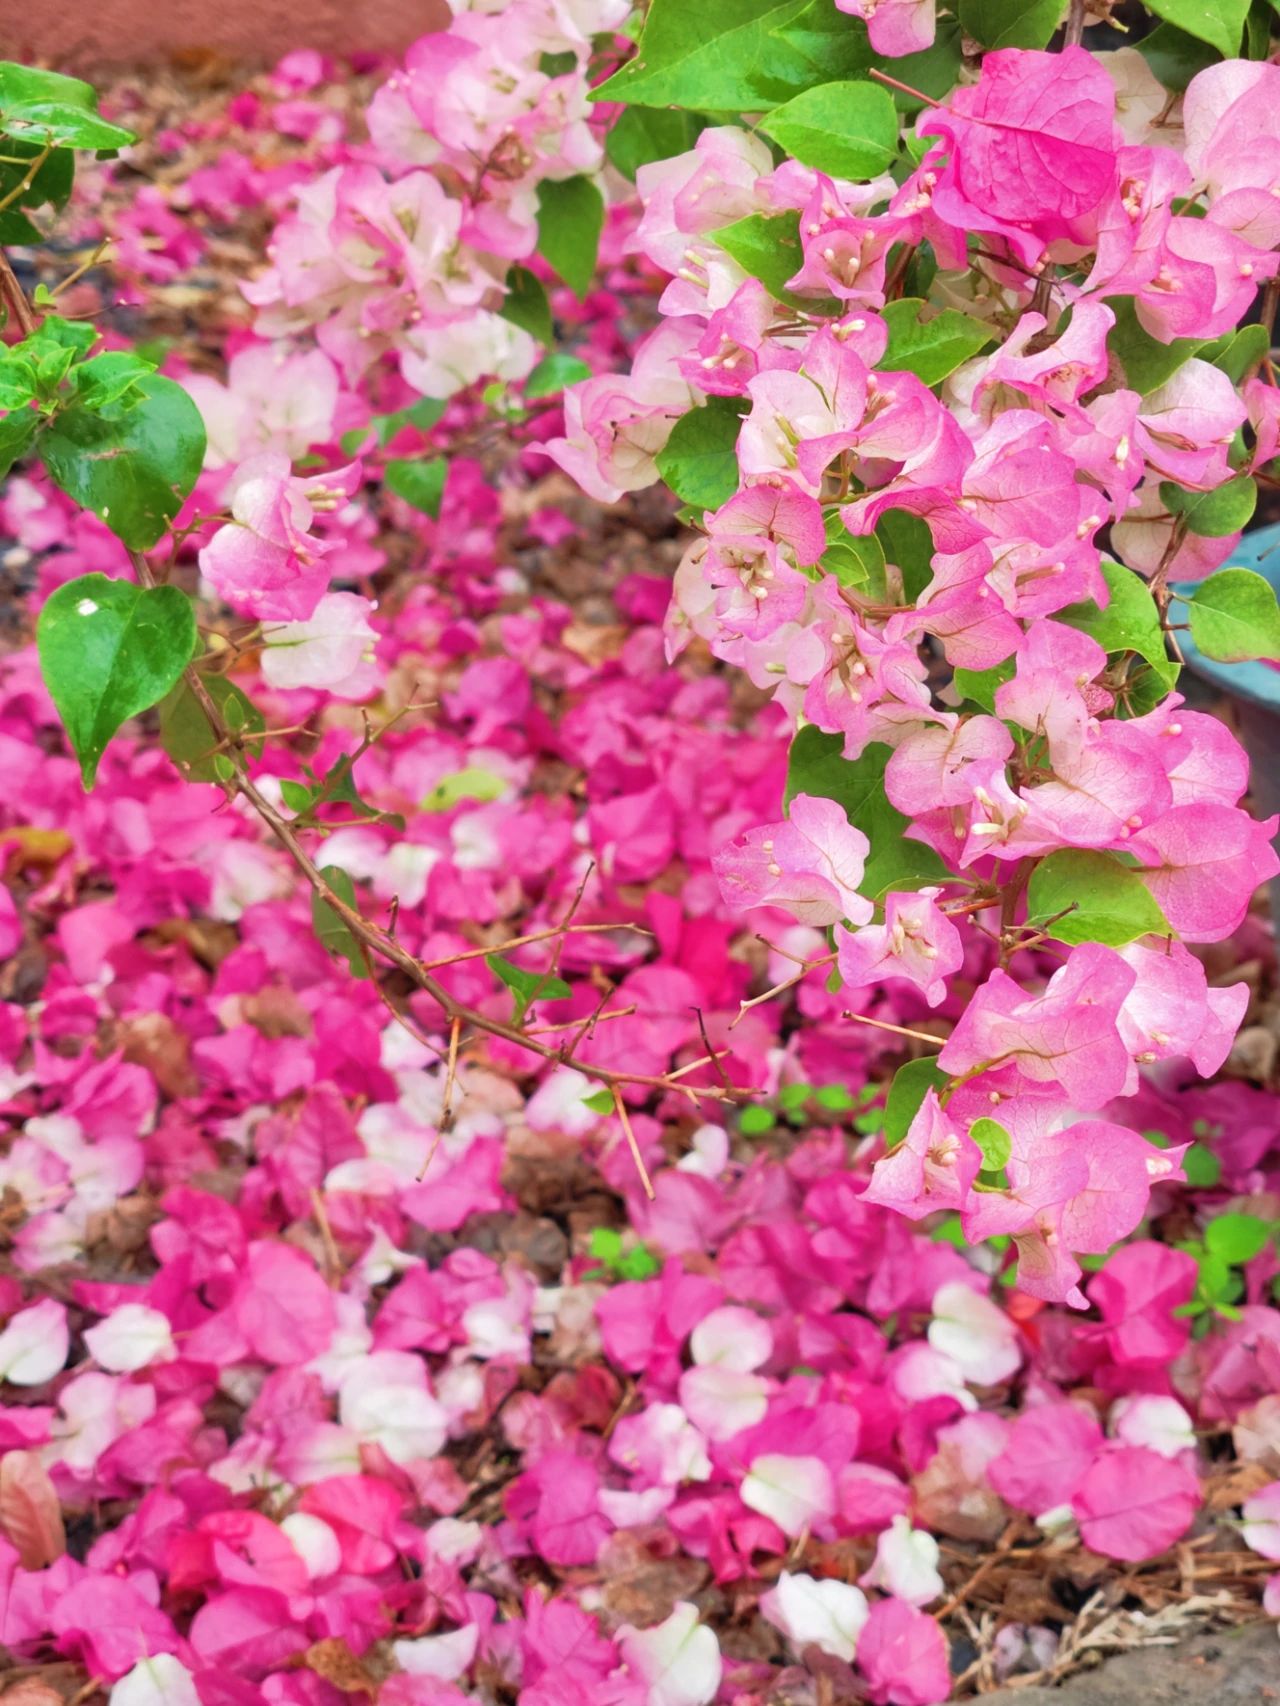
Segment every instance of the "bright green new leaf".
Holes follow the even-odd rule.
[[[1194,1143],[1184,1154],[1182,1165],[1187,1184],[1196,1189],[1209,1189],[1218,1184],[1222,1174],[1222,1165],[1218,1157],[1202,1143]]]
[[[743,1135],[752,1136],[763,1135],[772,1130],[776,1122],[775,1117],[770,1109],[760,1106],[749,1106],[742,1109],[739,1118],[739,1128]]]
[[[1059,24],[1064,8],[1064,0],[959,0],[959,20],[966,33],[988,49],[1022,48],[1041,49],[1045,47]]]
[[[196,649],[196,626],[191,601],[175,587],[147,588],[93,573],[63,584],[45,602],[36,629],[41,672],[79,761],[85,789],[93,786],[102,753],[122,723],[157,704],[175,683]]]
[[[501,798],[510,791],[511,784],[507,780],[493,772],[477,767],[468,767],[443,778],[420,803],[420,810],[434,814],[444,812],[465,801],[485,802]]]
[[[506,294],[501,311],[502,317],[527,332],[543,345],[550,345],[554,335],[550,306],[544,286],[534,273],[522,266],[516,265],[509,270],[506,280]]]
[[[386,463],[383,472],[384,484],[392,493],[433,519],[439,519],[449,464],[442,458],[425,459],[394,459]]]
[[[167,530],[200,473],[205,452],[205,428],[198,408],[182,386],[157,374],[137,379],[126,396],[100,410],[77,403],[60,412],[41,436],[41,450],[50,478],[80,506],[93,511],[130,549],[145,550],[156,544]]]
[[[114,151],[136,140],[133,132],[105,121],[97,111],[97,96],[91,85],[78,79],[12,62],[0,62],[0,133],[44,145],[49,142],[77,149]]]
[[[888,169],[898,154],[899,118],[888,92],[874,83],[862,82],[828,82],[806,90],[766,115],[759,128],[799,161],[836,178],[867,181]]]
[[[1266,1247],[1272,1235],[1272,1229],[1267,1220],[1247,1213],[1229,1212],[1217,1217],[1208,1224],[1204,1234],[1205,1247],[1212,1255],[1233,1266],[1240,1266],[1258,1256]]]
[[[1180,29],[1215,48],[1226,58],[1237,57],[1240,52],[1245,21],[1251,0],[1146,0],[1148,9]]]
[[[100,412],[128,396],[155,371],[155,365],[139,356],[133,351],[109,351],[84,361],[72,370],[78,400],[91,410]]]
[[[1028,888],[1027,921],[1057,940],[1071,944],[1095,942],[1118,948],[1147,934],[1172,935],[1171,929],[1158,903],[1144,885],[1137,870],[1105,852],[1079,849],[1060,849],[1042,860],[1033,871]]]
[[[936,385],[992,341],[992,327],[956,310],[946,308],[923,320],[919,317],[925,305],[920,299],[908,298],[888,303],[882,312],[889,329],[889,342],[878,367],[885,371],[905,371],[914,374],[929,386]]]
[[[311,904],[314,931],[321,944],[328,952],[346,960],[351,973],[356,977],[367,978],[371,973],[366,955],[358,940],[342,916],[329,902],[313,890]],[[337,866],[325,866],[320,873],[333,893],[353,911],[359,910],[352,878],[346,870]]]
[[[1158,488],[1161,501],[1172,514],[1184,517],[1189,532],[1198,536],[1216,538],[1242,531],[1252,517],[1256,505],[1257,489],[1255,481],[1249,475],[1241,475],[1207,492],[1193,491],[1163,480]]]
[[[795,18],[804,8],[807,0],[701,0],[694,6],[687,0],[652,0],[635,57],[592,93],[592,100],[718,112],[763,110],[797,87],[778,75],[786,70],[786,47],[770,33]],[[795,67],[803,78],[803,61]]]
[[[564,352],[552,352],[543,358],[532,370],[525,381],[524,396],[527,401],[533,401],[559,394],[569,387],[591,376],[591,368],[578,357]]]
[[[884,1138],[886,1149],[891,1150],[901,1143],[931,1088],[940,1093],[950,1082],[948,1075],[940,1069],[933,1058],[923,1058],[907,1062],[897,1070],[888,1092],[884,1113]]]
[[[513,1023],[517,1026],[522,1024],[530,1006],[537,1000],[553,1001],[569,998],[572,994],[572,988],[557,976],[528,970],[496,953],[485,954],[485,964],[512,991],[514,999]]]
[[[834,799],[844,808],[849,819],[871,842],[860,892],[876,901],[891,889],[911,891],[947,873],[937,854],[920,842],[904,837],[909,820],[890,804],[884,790],[884,773],[891,749],[877,742],[868,746],[856,761],[842,757],[843,737],[825,733],[811,725],[799,731],[790,749],[785,800],[787,804],[799,793]]]
[[[604,201],[599,188],[590,178],[582,175],[561,181],[544,181],[538,188],[538,252],[580,299],[589,289],[595,271],[599,241],[604,219]]]
[[[1104,558],[1101,568],[1110,593],[1110,600],[1105,609],[1089,601],[1067,607],[1054,618],[1089,635],[1110,655],[1134,652],[1149,665],[1159,684],[1167,691],[1172,690],[1179,676],[1179,665],[1169,657],[1158,608],[1145,580],[1122,564]]]
[[[1208,577],[1187,600],[1191,637],[1198,649],[1208,658],[1219,662],[1280,661],[1280,612],[1275,589],[1260,574],[1245,568],[1229,567]]]
[[[983,1157],[983,1167],[985,1171],[997,1172],[1007,1166],[1012,1154],[1012,1139],[1007,1129],[994,1119],[984,1117],[975,1120],[969,1129],[968,1135],[978,1147]]]
[[[665,447],[656,456],[658,472],[675,494],[686,503],[702,509],[716,509],[738,490],[739,478],[736,450],[742,412],[735,399],[712,396],[705,406],[691,410],[677,421]]]
[[[230,757],[215,750],[219,742],[204,711],[185,678],[180,678],[160,704],[160,743],[188,781],[215,782],[227,779],[235,772]],[[204,685],[230,731],[240,737],[254,758],[262,755],[266,723],[260,711],[234,682],[220,675],[205,676]]]
[[[615,1102],[612,1090],[606,1089],[590,1093],[582,1098],[583,1104],[593,1112],[604,1115],[615,1111]]]

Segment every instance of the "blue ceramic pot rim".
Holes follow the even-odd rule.
[[[1188,667],[1196,674],[1239,699],[1280,713],[1280,671],[1263,662],[1221,663],[1203,658],[1185,631],[1177,636]],[[1259,572],[1280,592],[1280,523],[1246,533],[1223,567],[1245,567]],[[1183,583],[1171,589],[1176,593],[1188,594],[1195,591],[1194,584]]]

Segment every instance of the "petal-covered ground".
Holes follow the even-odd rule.
[[[129,571],[115,539],[39,478],[11,478],[0,501],[9,605],[0,673],[0,1063],[6,1132],[0,1157],[0,1636],[25,1706],[110,1694],[115,1706],[457,1706],[690,1706],[855,1699],[923,1706],[1015,1676],[1064,1674],[1086,1653],[1257,1616],[1280,1554],[1279,1104],[1243,1074],[1197,1090],[1169,1063],[1120,1115],[1158,1146],[1190,1144],[1192,1187],[1157,1185],[1144,1227],[1090,1270],[1087,1314],[1041,1304],[1008,1284],[1006,1239],[968,1254],[945,1211],[915,1223],[863,1193],[884,1141],[886,1081],[957,1016],[901,982],[861,990],[860,1024],[818,974],[761,1001],[826,940],[753,896],[749,922],[723,900],[710,856],[738,832],[780,816],[787,738],[780,713],[747,701],[697,644],[671,669],[661,639],[680,529],[660,499],[607,510],[581,497],[537,449],[563,426],[554,402],[504,427],[464,400],[437,424],[401,423],[396,452],[458,442],[437,523],[382,488],[327,521],[332,580],[380,598],[374,630],[351,635],[341,612],[306,644],[331,647],[337,683],[359,669],[373,631],[386,685],[368,715],[291,681],[287,658],[221,629],[230,680],[250,686],[273,731],[254,774],[274,799],[357,753],[355,792],[323,806],[317,858],[338,870],[454,994],[497,1020],[519,1012],[560,1061],[492,1036],[453,1050],[443,1012],[315,918],[285,853],[210,780],[185,781],[167,754],[181,701],[112,744],[87,795],[35,668],[30,616],[72,574]],[[300,449],[362,431],[368,412],[324,359],[266,368],[239,292],[291,187],[342,155],[362,84],[303,55],[268,79],[124,85],[111,98],[147,140],[82,190],[78,245],[115,238],[112,283],[73,285],[66,303],[158,348],[200,401],[214,441],[203,508],[220,499],[219,465],[298,430]],[[648,314],[649,285],[619,262],[582,306],[558,294],[556,313],[592,366],[615,364]],[[1253,918],[1208,966],[1212,978],[1249,981],[1262,1019],[1273,975],[1269,926]],[[702,1060],[673,1084],[600,1096],[590,1066],[658,1080]]]

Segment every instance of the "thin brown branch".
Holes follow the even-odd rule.
[[[614,1105],[628,1144],[644,1191],[649,1200],[654,1200],[655,1192],[619,1088],[616,1083],[613,1087]]]

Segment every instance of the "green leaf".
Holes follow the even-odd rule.
[[[1148,934],[1172,935],[1172,931],[1157,902],[1144,885],[1137,870],[1104,851],[1061,849],[1044,858],[1033,871],[1028,888],[1027,923],[1045,929],[1054,939],[1071,944],[1095,942],[1118,948]]]
[[[750,1106],[742,1108],[739,1119],[739,1128],[743,1135],[752,1136],[763,1135],[773,1129],[776,1122],[772,1111],[763,1106]]]
[[[992,328],[956,310],[945,308],[924,320],[919,317],[926,304],[919,299],[905,298],[887,304],[882,312],[889,329],[888,346],[878,366],[885,371],[905,371],[914,374],[929,386],[936,385],[992,341]]]
[[[842,757],[843,737],[825,733],[811,725],[799,731],[790,748],[785,799],[788,806],[797,793],[816,795],[836,800],[871,843],[861,890],[875,901],[892,889],[911,891],[947,873],[938,855],[922,843],[904,838],[909,820],[890,804],[884,790],[884,775],[891,749],[876,742],[868,746],[856,761]]]
[[[1258,323],[1241,327],[1201,346],[1198,356],[1223,371],[1238,386],[1250,370],[1255,367],[1268,352],[1270,345],[1270,336],[1267,328]]]
[[[1168,23],[1162,23],[1144,39],[1135,43],[1137,50],[1143,56],[1156,79],[1169,91],[1178,92],[1184,91],[1194,76],[1216,62],[1219,57],[1208,44]]]
[[[1184,1155],[1182,1165],[1187,1184],[1196,1189],[1211,1189],[1219,1183],[1222,1173],[1222,1165],[1218,1157],[1202,1143],[1193,1143]]]
[[[988,49],[1018,48],[1043,49],[1058,26],[1064,9],[1064,0],[959,0],[959,20],[966,33]]]
[[[1215,48],[1226,58],[1236,57],[1240,51],[1245,20],[1249,10],[1250,0],[1146,0],[1148,9],[1178,28]]]
[[[333,955],[345,959],[352,974],[360,978],[371,977],[370,969],[362,947],[342,916],[329,902],[313,891],[311,900],[313,928],[322,946]],[[334,894],[355,912],[359,910],[353,882],[348,872],[337,866],[321,867],[321,874]]]
[[[954,671],[955,685],[964,698],[971,701],[989,714],[995,714],[995,695],[1000,685],[1013,678],[1015,661],[1011,659],[981,671],[958,668]]]
[[[0,479],[7,475],[14,463],[26,455],[32,444],[39,421],[37,414],[30,409],[25,408],[10,413],[0,420]]]
[[[89,359],[72,370],[77,397],[87,408],[100,413],[136,390],[140,383],[155,372],[154,364],[137,356],[134,351],[110,351]]]
[[[1233,1266],[1240,1266],[1255,1258],[1265,1249],[1272,1235],[1272,1228],[1268,1221],[1260,1217],[1244,1213],[1230,1212],[1217,1217],[1208,1224],[1204,1234],[1205,1246],[1211,1255]]]
[[[792,91],[785,81],[780,88],[777,73],[785,67],[785,44],[771,38],[771,31],[795,18],[804,8],[804,0],[697,0],[652,0],[635,57],[592,93],[592,100],[720,112],[762,110]],[[768,89],[778,90],[771,100]]]
[[[741,409],[736,399],[712,396],[705,406],[691,410],[677,421],[665,447],[657,454],[656,465],[661,476],[676,495],[687,503],[703,509],[716,509],[738,491],[739,477],[736,448],[741,421]]]
[[[929,526],[922,518],[905,509],[889,509],[881,517],[874,530],[887,562],[898,567],[905,602],[916,602],[932,578],[935,547]]]
[[[841,586],[870,587],[877,591],[884,586],[885,552],[877,535],[850,535],[837,510],[832,510],[824,518],[829,542],[820,560],[820,571],[835,576]]]
[[[157,704],[173,686],[196,648],[196,626],[191,601],[174,586],[148,589],[93,573],[63,584],[45,602],[36,629],[42,674],[79,761],[85,789],[93,786],[102,753],[122,723]]]
[[[181,677],[160,704],[160,743],[188,781],[218,782],[234,772],[229,758],[214,751],[218,740],[202,707],[185,679]],[[262,755],[266,723],[260,711],[234,682],[221,675],[204,677],[204,685],[231,731],[239,735],[254,758]]]
[[[97,94],[87,82],[52,72],[10,62],[0,62],[0,133],[42,144],[50,142],[84,150],[117,150],[136,140],[133,132],[105,121],[97,111]]]
[[[808,0],[801,10],[769,31],[777,52],[793,56],[799,76],[807,75],[810,82],[815,84],[863,75],[877,58],[871,47],[865,24],[835,10],[833,0]]]
[[[313,815],[320,807],[341,804],[351,807],[361,822],[381,822],[399,829],[404,829],[404,820],[400,813],[382,811],[365,801],[359,792],[354,779],[355,765],[364,748],[354,752],[342,754],[323,776],[318,777],[310,767],[303,768],[313,786],[306,790],[306,798],[300,805],[292,805],[292,809]]]
[[[1090,601],[1068,606],[1055,619],[1090,635],[1111,655],[1132,652],[1143,658],[1166,691],[1172,690],[1178,678],[1179,666],[1169,657],[1158,608],[1146,582],[1138,574],[1119,563],[1105,558],[1100,566],[1111,596],[1105,610]]]
[[[544,181],[538,188],[538,252],[580,299],[588,291],[595,271],[599,241],[604,219],[604,203],[600,188],[588,177],[581,175],[561,181]]]
[[[41,146],[34,142],[23,142],[8,136],[0,152],[14,158],[0,164],[0,201],[16,194],[16,199],[10,207],[37,207],[45,205],[61,209],[69,198],[74,180],[74,153],[70,149],[58,148],[48,155],[25,188],[20,188],[30,169],[28,162],[34,161],[42,152]]]
[[[1116,323],[1108,338],[1108,350],[1119,360],[1127,386],[1145,396],[1162,385],[1201,349],[1204,340],[1191,338],[1175,339],[1170,343],[1162,343],[1147,333],[1138,319],[1132,297],[1111,297],[1106,300],[1116,316]]]
[[[384,484],[392,493],[433,519],[439,519],[449,464],[441,457],[426,460],[412,459],[394,459],[386,463],[383,470]]]
[[[997,1172],[1006,1167],[1012,1155],[1012,1141],[1009,1131],[993,1118],[984,1117],[974,1120],[967,1133],[982,1153],[984,1171]]]
[[[1163,480],[1158,488],[1161,501],[1171,514],[1184,516],[1189,532],[1198,536],[1216,538],[1242,531],[1252,517],[1256,505],[1257,489],[1255,481],[1249,475],[1240,475],[1207,492],[1193,491]]]
[[[907,1062],[897,1070],[888,1092],[884,1114],[884,1142],[887,1150],[892,1150],[901,1143],[930,1089],[940,1093],[950,1082],[948,1075],[939,1068],[931,1057]]]
[[[127,396],[99,411],[78,402],[60,413],[42,435],[41,450],[50,478],[80,506],[92,510],[130,549],[149,550],[167,530],[200,473],[205,452],[205,429],[198,407],[181,386],[157,374],[138,379]]]
[[[1280,610],[1275,589],[1259,574],[1246,568],[1230,567],[1207,577],[1187,600],[1192,641],[1204,656],[1217,662],[1280,661]]]
[[[498,774],[478,767],[467,767],[443,778],[420,802],[420,811],[431,813],[442,813],[465,801],[491,801],[502,797],[509,792],[510,784]]]
[[[524,397],[528,402],[559,394],[570,386],[590,377],[592,369],[578,357],[562,352],[552,352],[543,358],[531,371],[524,383]]]
[[[824,83],[804,91],[768,114],[758,128],[803,164],[842,179],[867,181],[888,169],[898,154],[899,119],[888,92],[877,85],[863,81]]]
[[[485,954],[485,963],[512,992],[514,997],[513,1023],[517,1026],[522,1024],[530,1006],[537,1000],[553,1001],[569,998],[572,994],[572,988],[560,978],[546,973],[532,972],[495,953]]]
[[[801,269],[804,260],[799,234],[799,211],[791,210],[778,215],[753,214],[715,231],[714,240],[751,276],[760,280],[777,300],[792,306],[802,306],[813,312],[834,312],[839,306],[833,298],[823,296],[809,297],[787,290],[787,281]]]
[[[614,1112],[616,1104],[612,1091],[606,1088],[602,1090],[590,1093],[582,1098],[583,1104],[593,1112],[603,1115]]]
[[[624,108],[605,138],[605,151],[609,160],[621,174],[633,183],[641,166],[686,152],[692,148],[706,121],[693,112],[629,106]]]
[[[515,265],[509,270],[506,280],[506,295],[501,311],[503,318],[527,332],[543,345],[550,345],[554,335],[551,311],[545,288],[535,274],[523,266]]]

